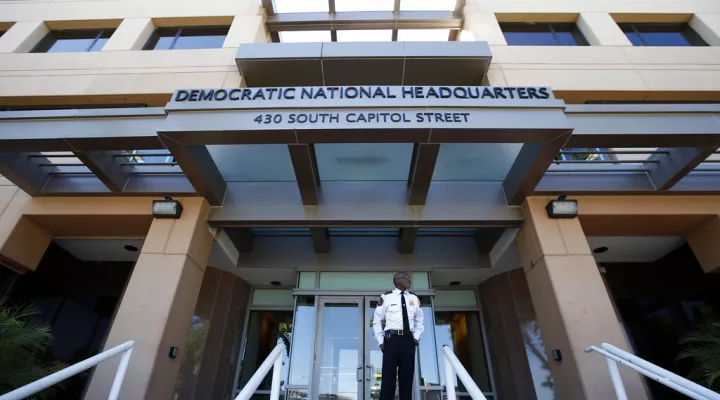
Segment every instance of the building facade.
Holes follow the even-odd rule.
[[[202,2],[158,0],[0,0],[0,295],[37,306],[55,335],[46,360],[71,364],[132,339],[136,343],[121,397],[128,399],[233,399],[279,342],[285,344],[282,397],[286,399],[377,399],[382,355],[372,339],[371,319],[380,294],[391,289],[394,272],[408,271],[425,314],[425,331],[418,347],[415,399],[441,399],[445,381],[442,346],[450,346],[488,399],[610,399],[615,395],[604,358],[585,348],[608,342],[685,376],[694,366],[678,359],[680,337],[720,314],[720,4],[710,0],[451,0],[312,0],[207,0]],[[57,398],[92,400],[107,397],[119,359],[70,380]],[[674,399],[682,396],[627,369],[620,371],[631,399]],[[578,202],[576,216],[556,219],[546,207],[561,195]],[[183,208],[177,219],[153,216],[154,200],[177,200]],[[252,398],[270,398],[268,377]]]

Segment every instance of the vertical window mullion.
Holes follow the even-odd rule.
[[[183,28],[178,28],[174,38],[172,42],[169,47],[169,51],[170,50],[174,49],[174,47],[181,33]]]
[[[547,26],[552,35],[556,45],[561,45],[561,43],[558,37],[557,36],[556,32],[551,23],[550,22]]]
[[[89,52],[97,42],[102,35],[104,30],[101,29],[96,36],[89,46],[85,51],[85,52]]]
[[[637,29],[635,24],[630,24],[631,28],[632,28],[633,32],[635,32],[637,36],[643,45],[643,46],[647,46],[647,44],[644,39],[643,36],[639,30]]]

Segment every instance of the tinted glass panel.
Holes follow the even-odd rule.
[[[572,24],[566,24],[562,23],[552,24],[518,23],[503,23],[501,28],[509,45],[542,46],[570,46],[587,45],[586,41],[579,30]]]
[[[53,52],[83,52],[88,51],[90,47],[95,40],[94,38],[90,39],[60,39],[56,40],[54,44],[47,50],[48,53]]]
[[[221,48],[230,27],[222,26],[220,27],[201,27],[179,28],[161,28],[156,30],[144,48],[147,50],[163,50],[186,49],[198,49]]]
[[[640,32],[645,46],[690,46],[689,42],[681,32]]]
[[[619,25],[633,45],[638,46],[705,46],[709,45],[687,24],[666,24],[621,24]]]
[[[97,51],[101,50],[104,45],[113,33],[115,29],[106,29],[104,30],[74,30],[52,31],[45,36],[31,51],[32,53],[53,52],[76,52]]]
[[[98,51],[102,50],[102,49],[109,39],[107,38],[99,38],[90,48],[88,51],[95,52],[93,51]]]
[[[173,36],[169,37],[158,37],[157,40],[156,44],[150,49],[159,50],[167,50],[171,49],[171,46],[175,39],[175,38],[176,37]]]
[[[572,32],[562,32],[556,31],[555,36],[558,45],[567,46],[575,46],[580,45]]]
[[[640,37],[637,33],[633,32],[625,32],[625,33],[627,37],[633,45],[634,46],[643,46],[643,43]]]
[[[557,45],[555,38],[551,32],[534,32],[503,32],[508,45],[543,46],[552,46]]]
[[[174,49],[198,49],[221,48],[228,31],[228,27],[221,27],[217,28],[183,28],[173,48]]]

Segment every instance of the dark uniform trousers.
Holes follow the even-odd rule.
[[[412,400],[412,386],[414,374],[415,352],[415,344],[413,336],[409,331],[404,335],[391,335],[388,340],[387,332],[384,341],[381,389],[380,400],[395,400],[396,372],[399,379],[399,400]]]

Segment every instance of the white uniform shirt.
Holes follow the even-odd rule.
[[[381,300],[376,307],[373,320],[373,327],[374,333],[379,344],[383,344],[384,340],[384,330],[403,330],[402,303],[401,291],[396,289],[391,292],[381,296]],[[423,312],[418,297],[410,292],[405,291],[405,299],[409,325],[414,339],[419,340],[424,328],[423,320],[424,322]],[[382,320],[385,320],[385,329],[382,328]]]

